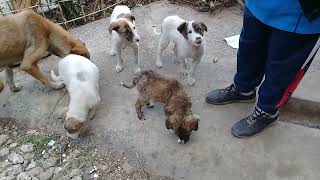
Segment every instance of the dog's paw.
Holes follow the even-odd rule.
[[[118,73],[122,71],[123,70],[123,66],[119,64],[117,64],[116,67],[116,72]]]
[[[134,73],[135,75],[139,75],[140,73],[140,68],[139,67],[135,67],[134,69]]]
[[[145,116],[142,114],[140,115],[138,115],[138,119],[141,120],[146,120]]]
[[[196,79],[192,77],[188,77],[187,82],[187,83],[189,86],[193,86],[194,85],[196,80],[194,80]]]
[[[113,48],[110,52],[111,57],[112,56],[115,56],[116,54],[116,52]]]
[[[64,87],[64,83],[61,81],[51,81],[51,87],[56,90],[60,89]]]
[[[180,74],[184,76],[187,76],[188,74],[189,73],[185,70],[181,70]]]
[[[14,85],[16,86],[10,87],[10,90],[13,92],[17,92],[21,90],[22,88],[22,86],[20,85],[16,85],[18,84]]]
[[[161,60],[157,60],[156,63],[156,65],[158,68],[162,68],[162,61]]]

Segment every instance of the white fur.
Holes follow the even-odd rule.
[[[177,16],[167,16],[163,21],[161,28],[161,35],[158,47],[157,57],[156,62],[156,66],[160,68],[162,67],[162,63],[161,56],[162,52],[166,49],[170,42],[174,42],[174,52],[176,56],[176,61],[181,64],[181,73],[188,76],[187,79],[188,85],[192,86],[195,83],[194,74],[196,68],[199,63],[200,62],[204,52],[204,47],[203,36],[192,31],[192,33],[188,34],[188,41],[183,36],[177,29],[182,23],[186,21]],[[193,21],[188,21],[188,29],[193,29],[192,24]],[[200,41],[202,43],[196,43]],[[157,34],[155,30],[153,31]]]
[[[82,122],[86,122],[90,113],[95,113],[96,106],[100,103],[99,86],[99,70],[96,65],[86,58],[82,56],[72,54],[67,56],[60,60],[58,64],[59,72],[59,76],[56,76],[53,70],[51,70],[51,76],[54,81],[58,82],[62,82],[65,84],[70,96],[70,101],[69,106],[65,115],[65,121],[72,117]],[[73,134],[69,134],[70,137],[74,138],[78,137],[79,133]],[[94,114],[90,115],[94,117]]]
[[[139,63],[139,59],[138,55],[139,51],[139,45],[138,41],[140,40],[140,37],[137,32],[135,26],[135,22],[132,23],[132,22],[124,18],[116,18],[121,14],[131,14],[130,10],[127,6],[121,5],[115,7],[112,13],[110,20],[110,24],[120,19],[124,20],[127,22],[131,29],[133,33],[134,37],[133,38],[134,40],[135,41],[131,42],[125,39],[121,38],[117,32],[113,30],[111,33],[112,37],[111,42],[112,40],[112,48],[109,55],[116,56],[117,59],[116,72],[121,72],[123,69],[123,60],[121,56],[121,50],[129,46],[133,49],[135,62],[133,69],[134,70],[134,74],[139,74],[140,72]]]

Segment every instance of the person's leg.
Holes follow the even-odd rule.
[[[215,104],[225,104],[233,102],[255,102],[255,88],[260,84],[264,74],[264,69],[265,63],[267,56],[269,37],[271,33],[271,28],[264,24],[254,17],[250,11],[246,8],[244,15],[243,22],[243,26],[240,37],[239,44],[239,49],[237,55],[237,72],[234,78],[234,85],[231,86],[225,89],[218,89],[213,91],[208,94],[206,99],[208,103]]]
[[[265,68],[265,79],[259,90],[259,96],[257,106],[252,114],[236,123],[232,128],[232,134],[237,137],[244,138],[252,136],[260,132],[278,119],[279,114],[277,105],[285,94],[287,88],[293,81],[294,83],[298,72],[305,62],[313,58],[320,45],[319,34],[311,35],[296,34],[274,29],[270,38],[268,50],[268,56]]]

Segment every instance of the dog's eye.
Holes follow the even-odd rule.
[[[189,30],[188,33],[191,34],[192,32],[192,30]]]
[[[133,28],[134,29],[136,29],[135,25]]]

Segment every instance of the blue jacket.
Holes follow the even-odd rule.
[[[313,34],[320,33],[320,16],[314,20],[310,22],[304,15],[300,5],[299,0],[245,0],[247,7],[255,17],[265,24],[278,29],[285,31],[303,34]],[[317,1],[319,0],[314,0]]]

